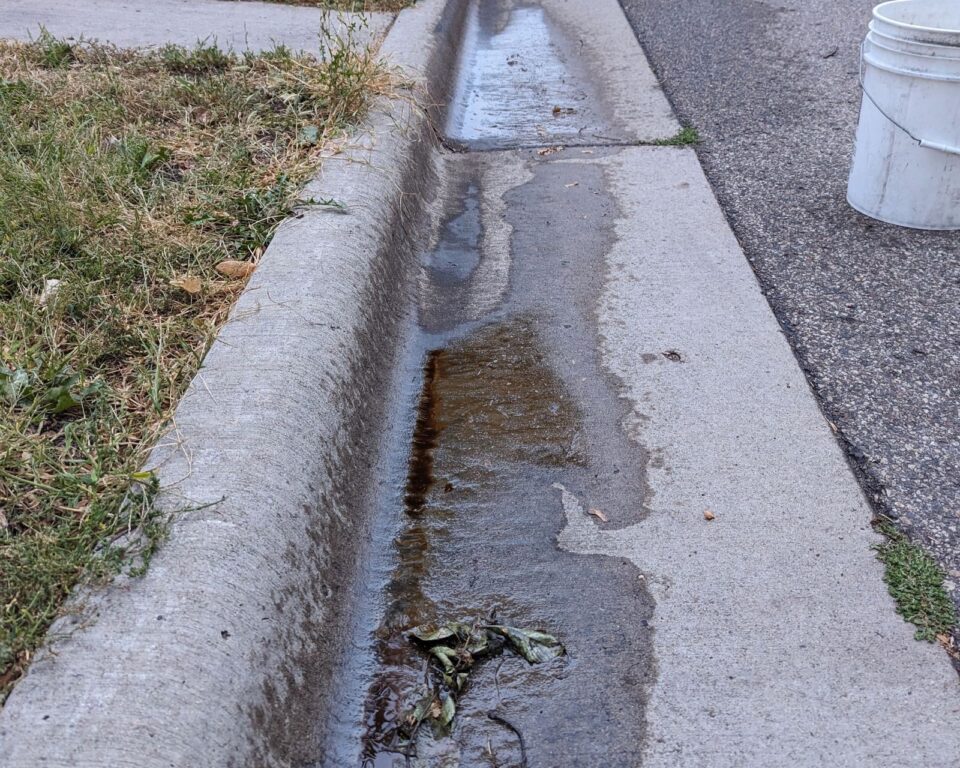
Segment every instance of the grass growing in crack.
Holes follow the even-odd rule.
[[[701,139],[697,130],[691,126],[684,126],[672,137],[665,139],[657,139],[650,143],[656,146],[691,146],[699,143]]]
[[[296,203],[301,185],[315,169],[325,144],[363,116],[371,95],[389,89],[389,79],[373,53],[343,39],[327,40],[324,63],[280,49],[258,55],[233,56],[209,45],[140,53],[60,41],[45,34],[32,44],[0,43],[0,357],[0,700],[9,690],[73,586],[83,578],[110,575],[133,552],[143,568],[165,528],[151,510],[156,481],[138,471],[243,284],[215,270],[225,259],[255,264],[277,226]]]
[[[906,620],[917,626],[915,638],[931,642],[949,635],[955,623],[954,607],[943,586],[944,575],[938,564],[922,549],[897,530],[889,521],[883,520],[876,526],[886,538],[884,542],[875,546],[879,558],[885,565],[885,582],[897,605],[897,612]]]

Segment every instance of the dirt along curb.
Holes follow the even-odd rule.
[[[391,362],[398,324],[407,305],[422,196],[430,190],[435,139],[430,105],[446,104],[465,4],[455,0],[424,0],[399,15],[382,48],[386,58],[415,78],[422,107],[409,97],[380,102],[352,149],[326,161],[321,174],[305,189],[304,199],[342,201],[346,211],[311,205],[281,227],[175,414],[174,426],[149,459],[161,482],[160,508],[172,514],[169,536],[142,577],[120,577],[105,588],[79,590],[0,714],[0,751],[7,767],[294,765],[316,754],[318,713],[325,709],[325,684],[341,631],[337,621],[350,584],[356,549],[365,536],[367,523],[356,511],[369,483],[368,449],[376,444],[383,399],[380,392]]]

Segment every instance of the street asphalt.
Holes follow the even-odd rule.
[[[947,587],[960,607],[960,406],[960,233],[923,232],[882,224],[853,211],[846,203],[846,184],[859,109],[858,50],[871,14],[872,0],[746,0],[718,3],[713,0],[623,0],[624,8],[680,118],[696,127],[703,140],[697,152],[718,198],[829,419],[836,426],[866,490],[879,511],[893,517],[941,562],[948,574]]]

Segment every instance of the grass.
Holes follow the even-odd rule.
[[[361,49],[348,37],[331,39],[323,62],[280,49],[258,55],[233,56],[208,45],[137,53],[43,38],[31,44],[0,43],[0,366],[0,700],[9,691],[74,585],[83,579],[110,576],[131,554],[149,555],[164,530],[150,504],[157,482],[140,468],[244,283],[237,274],[254,268],[277,226],[297,203],[301,184],[313,173],[328,142],[363,117],[371,95],[389,89],[391,80],[371,51]],[[120,545],[117,538],[130,531],[132,544]]]
[[[397,12],[414,4],[417,0],[266,0],[269,2],[322,8],[345,12]]]
[[[917,626],[915,638],[929,642],[940,640],[951,648],[950,635],[956,621],[954,607],[943,586],[944,574],[937,563],[922,549],[911,541],[888,521],[884,520],[877,525],[887,540],[876,546],[878,557],[885,565],[885,582],[897,605],[897,611],[903,618]]]
[[[693,126],[685,125],[674,136],[666,139],[656,139],[650,143],[655,146],[689,146],[697,144],[701,141],[698,131]]]

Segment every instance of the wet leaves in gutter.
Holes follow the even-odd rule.
[[[416,627],[405,633],[408,638],[433,660],[434,681],[404,718],[399,735],[411,747],[420,726],[426,723],[431,726],[436,739],[449,734],[456,714],[458,696],[464,691],[472,671],[479,662],[509,650],[532,664],[544,663],[565,654],[565,648],[555,636],[543,632],[493,623],[474,623],[453,621],[440,624],[429,624]]]

